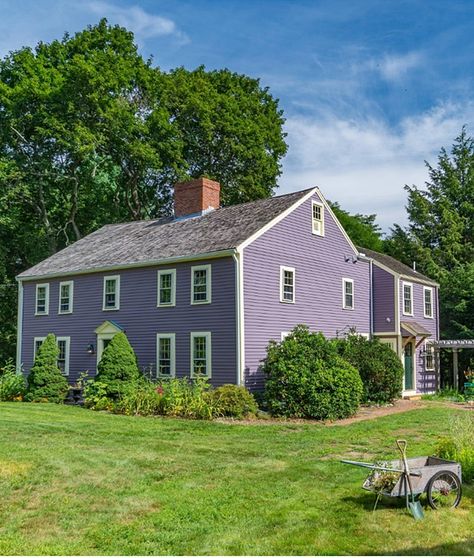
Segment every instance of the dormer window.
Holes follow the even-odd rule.
[[[312,204],[312,230],[313,234],[320,236],[324,236],[324,208],[323,204],[313,201]]]

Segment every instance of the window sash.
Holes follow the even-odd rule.
[[[354,309],[354,285],[352,280],[343,279],[343,305],[344,309]]]
[[[209,265],[204,265],[206,266],[192,267],[192,277],[191,281],[192,285],[191,304],[202,304],[211,302],[211,269]]]
[[[118,277],[104,277],[104,309],[118,309],[118,305],[119,281]]]
[[[37,285],[36,288],[35,313],[38,314],[43,314],[47,315],[49,311],[49,284],[44,284],[42,285]]]
[[[161,337],[158,343],[158,371],[159,375],[171,376],[171,338]]]
[[[403,284],[403,293],[404,313],[407,314],[413,314],[412,285]]]
[[[295,270],[292,268],[283,267],[283,265],[280,269],[280,302],[293,303],[295,302]]]
[[[313,201],[312,206],[312,233],[319,235],[324,235],[324,209],[323,205]]]
[[[193,377],[200,376],[211,377],[211,340],[210,333],[191,333],[191,376]]]
[[[58,339],[57,343],[58,345],[59,353],[57,363],[58,367],[64,375],[66,373],[67,353],[67,344],[66,340],[62,339]]]
[[[425,363],[425,369],[428,371],[433,371],[435,368],[435,361],[434,346],[428,343],[425,347],[426,354]]]
[[[170,305],[172,302],[172,292],[173,284],[172,273],[164,273],[160,275],[160,295],[159,299],[160,305]]]
[[[424,288],[424,309],[425,317],[429,317],[429,318],[433,317],[433,309],[432,290],[428,288]]]
[[[68,313],[72,312],[72,303],[73,289],[72,282],[68,282],[66,283],[60,283],[59,294],[59,313]]]

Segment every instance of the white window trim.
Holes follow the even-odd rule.
[[[40,283],[36,285],[35,307],[35,314],[36,316],[40,316],[49,315],[49,295],[50,287],[49,283]],[[38,299],[38,290],[41,286],[46,288],[45,293],[45,311],[43,312],[39,312],[37,311]]]
[[[429,287],[423,286],[423,313],[425,318],[429,319],[433,319],[434,317],[434,312],[433,297],[434,293],[432,287]],[[426,313],[426,309],[425,294],[428,290],[430,293],[430,297],[431,315],[427,315]]]
[[[116,311],[120,309],[120,275],[113,275],[109,276],[103,276],[103,304],[102,311]],[[105,303],[106,301],[106,280],[116,280],[116,303],[115,307],[106,307]]]
[[[70,350],[70,337],[68,336],[63,336],[59,337],[56,337],[56,342],[59,343],[59,341],[65,341],[66,343],[66,350],[65,361],[64,374],[65,376],[69,376],[69,372]]]
[[[207,375],[200,375],[201,377],[210,378],[212,377],[212,347],[211,332],[190,332],[190,377],[193,378],[197,377],[194,373],[194,338],[199,337],[206,337],[206,363]]]
[[[413,283],[402,281],[402,311],[403,315],[412,316],[414,316],[414,310],[413,289]],[[410,297],[411,301],[411,312],[406,312],[405,309],[405,286],[410,287],[410,291],[411,293]]]
[[[38,341],[45,342],[43,341],[47,338],[45,337],[34,337],[33,354],[33,364],[36,357],[36,346]]]
[[[73,308],[74,286],[74,281],[64,281],[59,283],[59,295],[58,310],[58,314],[72,314],[73,312]],[[61,311],[61,290],[63,285],[69,285],[69,310],[65,311]]]
[[[342,308],[346,310],[354,310],[355,308],[355,295],[354,280],[350,278],[342,278]],[[351,283],[352,285],[352,306],[346,306],[346,296],[345,287],[346,283]]]
[[[315,235],[324,237],[325,235],[325,223],[324,208],[324,204],[313,200],[311,206],[311,219],[312,233]],[[315,206],[319,206],[321,210],[321,221],[320,219],[321,227],[321,231],[319,231],[315,230],[314,225],[315,220],[313,217],[313,207]]]
[[[287,304],[295,304],[296,298],[296,272],[295,268],[286,266],[280,266],[280,302]],[[288,271],[293,273],[293,297],[292,301],[284,299],[284,271]]]
[[[205,265],[191,266],[191,305],[195,305],[210,304],[212,301],[212,284],[211,267],[210,263]],[[200,270],[206,270],[206,301],[194,301],[194,272]]]
[[[176,337],[175,333],[158,333],[156,341],[156,373],[158,378],[174,378],[176,374]],[[159,373],[159,342],[161,338],[171,339],[170,348],[171,353],[170,356],[170,375],[162,374]]]
[[[162,270],[158,270],[157,279],[157,307],[174,307],[176,304],[176,269],[164,269]],[[171,296],[171,303],[160,303],[160,292],[161,276],[163,275],[172,275]]]

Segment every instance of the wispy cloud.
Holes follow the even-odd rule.
[[[100,17],[105,17],[112,23],[116,23],[127,28],[133,32],[138,41],[142,41],[147,39],[164,36],[173,36],[182,43],[187,43],[189,39],[177,26],[173,20],[165,17],[147,12],[139,6],[122,7],[107,2],[99,1],[88,2],[85,6],[89,11]]]
[[[474,102],[466,104],[443,104],[423,114],[403,119],[395,129],[378,119],[342,119],[334,115],[325,119],[298,116],[288,119],[286,126],[290,151],[284,163],[284,172],[281,182],[283,191],[290,191],[315,185],[319,185],[329,198],[341,202],[342,206],[353,212],[377,213],[379,222],[386,231],[394,222],[404,223],[406,218],[404,208],[407,199],[403,187],[406,183],[422,186],[427,178],[427,171],[424,165],[425,159],[435,164],[437,155],[442,146],[449,147],[460,131],[462,124],[474,120]]]
[[[374,68],[378,70],[383,78],[388,81],[397,81],[405,76],[408,72],[417,68],[423,63],[423,55],[419,52],[412,51],[401,55],[385,55],[381,60],[373,62]]]

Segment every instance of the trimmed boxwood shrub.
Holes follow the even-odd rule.
[[[101,359],[98,365],[98,372],[95,380],[107,386],[107,391],[106,396],[114,399],[118,399],[122,391],[126,388],[126,384],[136,382],[141,376],[138,366],[136,355],[124,332],[120,332],[115,335],[102,353]]]
[[[42,402],[63,403],[68,392],[68,383],[57,365],[59,350],[56,339],[55,334],[49,334],[38,349],[33,366],[28,377],[28,385],[25,397],[26,401]]]
[[[401,396],[403,377],[403,366],[401,360],[389,346],[380,342],[376,337],[369,340],[359,335],[350,335],[345,339],[335,341],[340,355],[358,369],[364,386],[363,403],[389,403]]]
[[[335,344],[327,339],[320,333],[311,333],[306,326],[298,326],[280,343],[270,342],[263,368],[266,377],[265,396],[269,410],[273,415],[321,419],[338,419],[352,416],[358,409],[363,390],[363,386],[358,371],[339,355]]]
[[[256,402],[252,394],[243,386],[239,386],[231,384],[225,384],[210,392],[210,395],[215,404],[218,413],[222,416],[239,418],[244,418],[257,413],[258,409]]]

